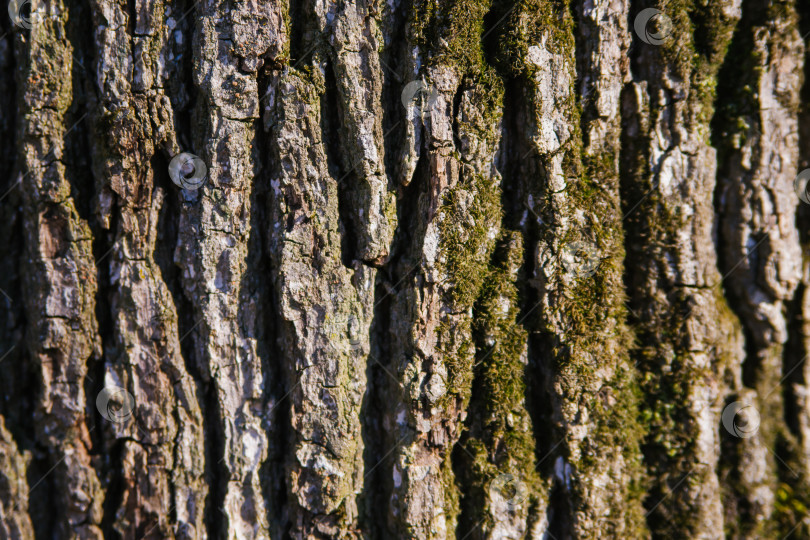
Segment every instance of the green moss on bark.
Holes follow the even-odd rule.
[[[549,486],[536,472],[535,457],[535,442],[525,404],[526,385],[525,381],[527,332],[518,322],[519,310],[519,293],[516,285],[517,273],[523,261],[523,248],[520,233],[506,232],[502,237],[492,263],[485,276],[485,283],[475,307],[476,375],[474,395],[468,409],[467,433],[460,443],[460,480],[465,489],[464,503],[466,520],[462,520],[462,531],[477,529],[492,530],[496,513],[492,508],[489,487],[501,474],[513,475],[525,489],[525,499],[519,502],[515,511],[524,525],[531,521],[527,515],[529,508],[536,507],[540,499],[544,499]]]

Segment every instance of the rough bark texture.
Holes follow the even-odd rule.
[[[810,256],[810,202],[793,180],[810,165],[810,6],[793,0],[335,0],[271,3],[210,0],[32,0],[12,3],[0,27],[0,94],[0,161],[0,538],[297,538],[544,539],[581,538],[810,538]],[[196,156],[203,184],[191,187],[184,153]]]

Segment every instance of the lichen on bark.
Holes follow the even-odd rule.
[[[569,0],[369,0],[267,3],[33,0],[30,30],[12,12],[0,22],[0,89],[18,98],[0,108],[0,216],[0,374],[0,536],[16,538],[671,538],[751,538],[805,534],[810,472],[806,354],[810,351],[807,210],[791,190],[792,179],[809,158],[806,67],[810,8],[792,0]],[[735,437],[721,413],[734,400],[755,406],[763,423],[752,437]],[[206,167],[206,182],[194,190],[170,172],[169,163],[181,153],[194,154]],[[95,399],[115,386],[133,394],[134,410],[117,421]],[[639,29],[637,15],[657,9],[651,28]]]

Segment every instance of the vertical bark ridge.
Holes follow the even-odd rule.
[[[548,292],[544,289],[545,281],[544,261],[537,255],[555,242],[545,227],[548,216],[543,214],[552,190],[548,186],[553,175],[560,175],[562,162],[572,143],[571,134],[574,119],[567,116],[573,106],[575,83],[573,58],[574,46],[570,17],[565,6],[559,3],[518,2],[506,19],[500,37],[503,67],[513,80],[516,133],[512,142],[514,167],[509,186],[511,212],[521,218],[516,224],[524,235],[526,247],[523,315],[521,319],[531,333],[529,360],[536,389],[542,391],[542,397],[534,399],[535,417],[544,424],[544,432],[538,432],[538,460],[548,487],[546,508],[540,509],[544,514],[541,526],[532,537],[541,539],[545,534],[568,537],[573,535],[571,467],[566,468],[566,432],[561,415],[560,388],[554,384],[553,347],[546,332]],[[547,71],[539,69],[541,63],[547,66]],[[545,163],[540,156],[551,158]],[[561,192],[559,181],[555,191]]]
[[[374,311],[371,340],[371,354],[367,363],[368,387],[364,412],[365,464],[364,487],[361,499],[363,514],[361,521],[365,533],[374,539],[390,536],[388,502],[392,491],[391,457],[397,442],[391,440],[390,404],[392,383],[398,386],[399,382],[391,368],[390,359],[394,346],[391,339],[394,306],[399,299],[395,293],[401,284],[398,273],[403,260],[409,256],[408,240],[414,232],[417,215],[419,182],[411,183],[416,166],[415,154],[422,148],[420,144],[414,145],[414,136],[421,136],[422,123],[419,107],[407,107],[402,98],[404,85],[417,80],[413,64],[414,47],[408,37],[411,33],[409,22],[411,6],[409,2],[383,2],[379,22],[382,48],[378,60],[382,67],[382,94],[380,102],[385,135],[381,141],[385,152],[384,171],[395,187],[397,223],[389,260],[380,267],[375,290]]]
[[[720,411],[730,376],[742,355],[740,326],[726,305],[719,286],[721,280],[712,235],[716,158],[707,136],[717,73],[740,12],[740,2],[731,0],[703,9],[695,2],[641,3],[637,8],[657,8],[671,23],[659,19],[659,27],[649,26],[635,40],[632,68],[633,82],[626,87],[623,98],[623,201],[626,215],[627,259],[647,261],[645,267],[628,266],[626,277],[639,343],[635,354],[643,374],[643,388],[646,402],[642,417],[650,429],[644,445],[645,459],[653,482],[646,495],[647,520],[654,536],[669,537],[722,538],[724,527],[718,475]],[[649,35],[659,33],[666,37],[659,43],[650,40]]]
[[[384,168],[383,111],[381,102],[383,77],[379,56],[382,38],[379,22],[379,7],[376,2],[361,1],[343,4],[327,2],[315,9],[319,30],[324,33],[329,44],[329,57],[333,66],[338,93],[339,114],[341,121],[340,137],[341,147],[346,153],[343,157],[346,172],[341,185],[348,201],[350,220],[344,226],[352,226],[356,243],[351,252],[357,259],[377,264],[384,262],[388,257],[396,223],[395,193],[390,187]]]
[[[423,117],[432,89],[425,84],[423,69],[423,42],[415,38],[423,18],[429,17],[422,3],[386,3],[381,23],[385,48],[381,60],[394,79],[389,86],[391,101],[387,102],[391,120],[396,122],[390,128],[396,135],[389,138],[388,146],[393,150],[388,155],[392,156],[393,162],[389,167],[389,173],[400,186],[408,187],[414,179],[421,156],[427,147]],[[408,235],[410,227],[398,223],[397,239]],[[398,213],[401,218],[408,218],[403,212],[405,193],[400,192]],[[412,94],[415,89],[423,91]]]
[[[363,412],[365,448],[365,464],[364,487],[362,496],[364,533],[373,538],[389,536],[388,509],[386,502],[391,495],[391,480],[390,461],[393,450],[389,435],[391,428],[389,414],[391,383],[399,384],[390,367],[389,359],[392,353],[391,327],[393,307],[397,300],[395,290],[400,284],[396,273],[403,258],[408,256],[407,240],[414,231],[413,225],[418,219],[416,215],[418,186],[410,183],[416,167],[415,153],[421,150],[421,145],[414,142],[414,137],[421,137],[421,108],[403,105],[403,89],[409,82],[419,81],[414,64],[412,45],[408,37],[411,33],[409,22],[412,5],[408,2],[382,2],[373,6],[378,12],[379,39],[378,54],[374,59],[380,70],[379,115],[384,134],[379,143],[384,151],[383,172],[389,180],[390,189],[396,193],[396,228],[393,232],[390,256],[380,268],[376,282],[374,304],[374,317],[371,329],[371,353],[367,362],[368,388]],[[422,104],[417,95],[415,102]]]
[[[102,1],[92,3],[95,24],[97,101],[94,108],[94,173],[96,177],[98,220],[115,238],[108,256],[111,293],[110,304],[113,332],[105,354],[104,387],[123,387],[135,397],[134,410],[117,421],[105,423],[108,453],[115,449],[121,461],[112,468],[121,488],[120,501],[110,508],[112,528],[120,535],[148,538],[206,538],[204,515],[207,494],[202,417],[195,382],[188,373],[181,352],[175,303],[154,258],[160,212],[166,193],[154,184],[155,176],[151,161],[161,147],[171,156],[178,151],[172,104],[164,89],[171,72],[160,60],[171,54],[173,42],[177,41],[163,21],[170,15],[162,3],[134,3],[130,8]]]
[[[26,540],[34,537],[34,530],[28,512],[28,501],[29,487],[26,478],[27,462],[30,458],[30,453],[28,456],[21,454],[10,432],[6,429],[5,420],[0,415],[0,536],[9,540]]]
[[[739,508],[745,517],[738,526],[739,534],[757,536],[771,533],[778,479],[777,471],[781,442],[790,435],[784,422],[783,394],[779,389],[788,331],[788,308],[801,276],[801,255],[796,220],[797,199],[792,186],[798,160],[798,108],[803,50],[798,31],[796,14],[789,1],[772,4],[745,2],[740,34],[728,59],[725,81],[737,80],[733,85],[723,86],[725,102],[719,101],[725,126],[720,143],[724,145],[717,191],[721,266],[730,303],[744,325],[747,341],[747,355],[739,375],[740,397],[746,394],[742,387],[752,388],[757,392],[749,394],[762,420],[755,436],[739,440],[738,486],[731,486],[741,500]],[[751,96],[740,91],[744,82],[756,90]],[[752,467],[751,460],[764,461],[766,467]],[[773,21],[760,26],[762,20]]]
[[[256,129],[261,103],[258,75],[265,62],[274,63],[282,56],[286,35],[281,8],[252,2],[235,7],[216,1],[199,7],[194,52],[194,80],[199,89],[190,136],[194,150],[205,161],[209,176],[206,185],[196,192],[182,192],[183,202],[175,261],[180,265],[184,292],[194,309],[194,352],[215,399],[216,423],[210,435],[219,439],[221,454],[213,456],[212,471],[223,471],[222,477],[215,476],[223,501],[213,501],[224,525],[212,534],[234,537],[269,538],[268,510],[270,503],[264,496],[259,466],[268,458],[267,426],[273,423],[265,391],[273,382],[266,379],[259,351],[264,330],[257,326],[261,298],[256,295],[259,277],[248,262],[261,260],[261,255],[248,253],[261,247],[259,242],[250,242],[255,185],[259,176]]]
[[[580,190],[572,190],[574,215],[583,210],[590,213],[586,241],[596,240],[601,259],[599,270],[591,279],[604,280],[596,292],[607,312],[604,319],[583,325],[588,341],[586,354],[596,356],[582,364],[589,366],[611,365],[604,361],[605,355],[615,356],[613,365],[593,383],[588,376],[582,378],[595,390],[590,407],[594,426],[589,459],[601,455],[603,462],[584,472],[590,485],[585,491],[593,500],[610,499],[612,493],[621,493],[624,500],[595,506],[597,531],[589,530],[587,535],[647,536],[647,531],[642,514],[641,499],[645,485],[642,470],[640,445],[644,429],[637,419],[639,387],[637,366],[631,361],[630,352],[633,337],[627,325],[626,295],[623,282],[625,253],[624,246],[625,237],[619,178],[622,88],[631,80],[628,53],[631,42],[631,30],[624,14],[629,13],[629,1],[614,0],[601,5],[584,2],[575,3],[575,15],[581,37],[576,43],[582,148],[582,177]],[[582,527],[593,527],[594,521],[582,523]],[[585,228],[585,222],[579,220],[578,226]]]
[[[621,277],[622,241],[618,204],[617,161],[618,146],[604,141],[618,132],[618,112],[609,100],[623,82],[622,68],[600,77],[593,66],[600,54],[619,56],[623,46],[622,23],[575,5],[583,32],[600,35],[576,46],[572,16],[564,5],[522,2],[506,24],[504,63],[519,85],[521,115],[529,126],[523,135],[521,162],[513,192],[523,214],[519,225],[529,239],[528,282],[536,290],[537,302],[526,306],[527,325],[539,336],[530,352],[538,356],[534,363],[546,385],[557,443],[549,446],[554,465],[554,490],[549,499],[548,526],[552,533],[590,538],[613,534],[636,536],[644,533],[640,507],[638,440],[641,432],[635,421],[634,374],[628,357],[629,335],[624,320]],[[586,86],[587,103],[577,103],[577,87]],[[583,152],[583,127],[591,145]],[[575,61],[582,65],[583,73],[577,80]],[[616,432],[614,425],[624,425],[621,435]],[[594,313],[594,305],[602,306],[604,312]],[[603,49],[593,53],[590,42]],[[579,107],[588,108],[583,119]]]
[[[89,227],[77,212],[65,170],[65,136],[69,129],[67,121],[74,93],[70,76],[73,65],[73,48],[66,36],[67,9],[61,1],[39,4],[32,17],[36,22],[26,39],[18,39],[16,51],[19,81],[27,82],[20,90],[18,103],[23,111],[18,126],[25,249],[24,294],[27,321],[27,346],[37,373],[39,388],[35,417],[37,441],[46,449],[57,511],[52,531],[65,538],[101,538],[100,524],[104,494],[90,455],[91,451],[84,384],[89,358],[99,350],[94,302],[97,285]]]
[[[500,111],[503,89],[492,68],[485,63],[481,42],[489,2],[450,2],[433,13],[425,3],[414,3],[408,16],[410,48],[403,67],[403,101],[407,116],[405,154],[409,160],[423,159],[416,168],[414,160],[404,165],[404,183],[415,172],[410,218],[400,247],[402,254],[393,273],[394,292],[391,307],[389,372],[398,380],[389,386],[391,398],[383,423],[390,455],[382,475],[389,491],[388,534],[425,538],[445,538],[454,534],[459,506],[459,495],[452,470],[451,450],[459,437],[471,386],[475,350],[472,335],[472,307],[479,294],[489,259],[500,231],[500,176],[493,163],[500,143]],[[418,81],[424,85],[419,96],[409,92]]]
[[[316,51],[308,76],[286,67],[275,74],[267,124],[271,127],[273,167],[269,213],[271,226],[269,248],[272,257],[274,285],[279,306],[282,345],[291,410],[292,437],[287,469],[292,538],[358,537],[356,497],[362,488],[363,468],[360,409],[365,389],[365,363],[369,350],[368,334],[371,317],[375,271],[359,263],[347,269],[341,259],[341,238],[344,233],[338,214],[338,182],[327,167],[326,151],[321,132],[321,106],[325,85],[322,54]]]
[[[497,202],[498,176],[491,162],[497,142],[496,120],[484,117],[481,111],[485,106],[478,80],[460,80],[456,70],[438,67],[428,72],[427,80],[437,88],[438,97],[429,114],[431,148],[427,154],[425,190],[419,193],[419,219],[410,256],[401,262],[402,287],[392,304],[392,368],[400,383],[393,389],[397,398],[386,422],[390,435],[389,446],[393,446],[392,527],[397,533],[428,538],[444,538],[453,531],[457,503],[449,462],[449,451],[460,435],[460,423],[469,395],[474,357],[474,348],[471,337],[471,309],[482,283],[483,274],[499,230]],[[460,84],[463,93],[457,120],[466,124],[459,127],[459,140],[466,148],[454,145],[451,114],[454,96]],[[454,148],[459,149],[460,159],[452,154]]]

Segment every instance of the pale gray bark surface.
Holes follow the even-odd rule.
[[[810,210],[794,188],[794,178],[810,165],[809,6],[795,1],[449,0],[257,2],[191,1],[32,0],[26,7],[13,2],[0,30],[0,147],[0,538],[266,538],[562,539],[567,538],[801,538],[810,536],[810,265],[806,256]],[[200,189],[184,189],[168,165],[183,152],[199,156],[208,176]]]

